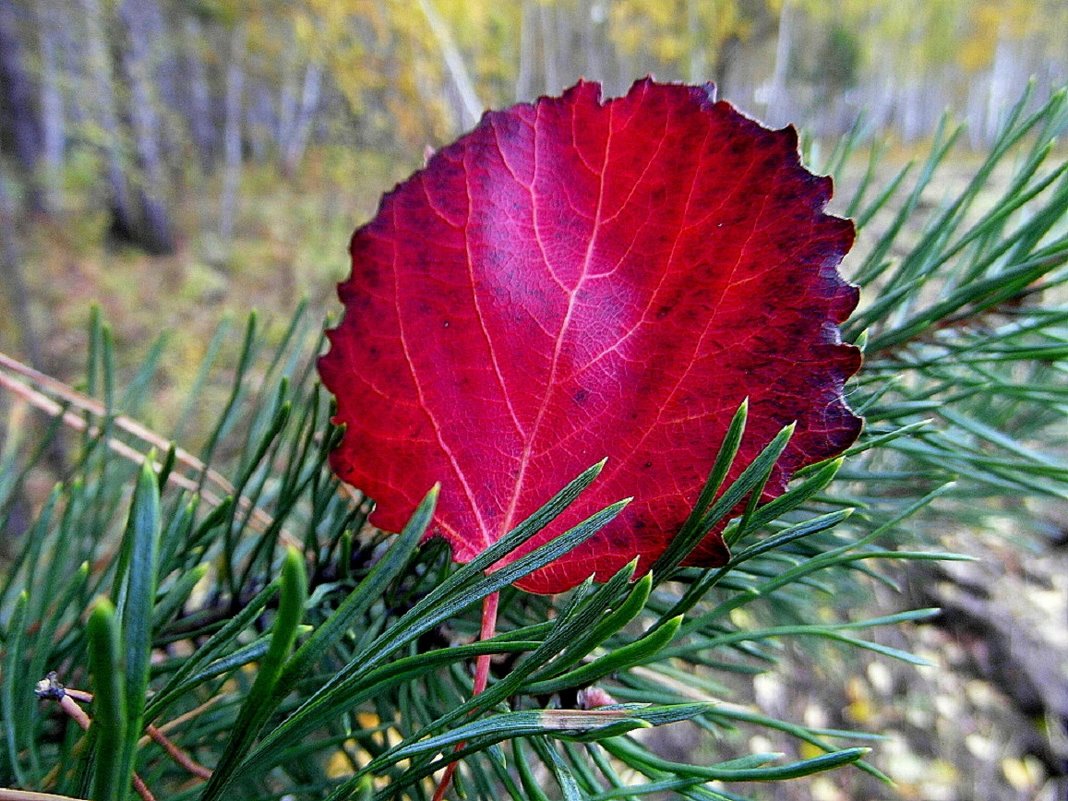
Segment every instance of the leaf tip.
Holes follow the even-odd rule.
[[[288,545],[283,560],[283,572],[303,569],[303,558],[299,550],[294,545]]]
[[[90,610],[89,621],[98,621],[93,625],[99,625],[102,623],[106,623],[114,617],[116,609],[112,601],[105,595],[99,595],[93,602]]]

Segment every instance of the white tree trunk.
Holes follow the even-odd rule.
[[[134,184],[140,207],[140,224],[136,239],[151,253],[162,254],[173,252],[175,246],[165,194],[167,177],[163,165],[160,138],[161,132],[155,88],[154,52],[153,19],[158,13],[151,0],[123,0],[118,9],[126,35],[122,56],[125,77],[130,85],[128,111],[139,169]]]
[[[88,90],[82,94],[88,104],[90,116],[100,128],[106,162],[106,173],[111,205],[116,227],[132,238],[138,226],[126,179],[126,162],[123,152],[114,92],[113,68],[105,38],[103,16],[99,0],[80,0],[85,24],[85,42]]]
[[[780,13],[773,74],[768,92],[767,114],[768,122],[774,125],[784,124],[792,117],[788,81],[792,48],[792,40],[796,19],[796,9],[791,1],[785,0]]]
[[[9,124],[16,157],[22,169],[28,191],[30,206],[39,211],[46,211],[46,200],[40,188],[38,171],[40,167],[41,151],[40,121],[35,106],[35,90],[27,62],[27,57],[22,42],[22,29],[17,7],[8,0],[0,0],[0,90],[4,91],[3,105],[10,115]]]
[[[16,244],[15,205],[7,186],[7,179],[0,163],[0,287],[8,296],[8,303],[29,364],[43,371],[42,354],[33,318],[29,292],[25,283],[21,266],[19,250]]]
[[[516,85],[516,101],[522,101],[529,100],[534,94],[533,80],[534,48],[534,7],[533,0],[523,0],[521,13],[518,62]]]
[[[291,53],[285,63],[279,94],[276,137],[276,141],[279,154],[284,153],[287,143],[291,137],[297,114],[297,86],[299,78],[299,71],[295,56]]]
[[[418,4],[441,51],[450,81],[459,99],[459,114],[464,130],[472,127],[479,119],[485,107],[479,99],[472,80],[465,64],[461,53],[452,36],[447,23],[434,6],[432,0],[418,0]]]
[[[299,106],[291,127],[288,140],[284,143],[283,162],[283,172],[288,175],[293,173],[299,165],[307,147],[315,115],[319,106],[323,73],[322,65],[313,61],[306,67]]]
[[[183,20],[184,48],[188,77],[186,111],[187,122],[193,143],[203,167],[207,169],[213,160],[215,144],[215,129],[212,118],[211,92],[201,49],[204,38],[203,27],[197,17],[190,15]]]
[[[232,238],[236,216],[242,163],[241,144],[241,127],[245,69],[244,64],[247,36],[246,26],[239,22],[232,32],[229,62],[227,66],[226,81],[224,136],[224,164],[223,183],[220,204],[219,227],[220,236],[227,244]]]
[[[65,157],[66,137],[66,122],[61,84],[62,80],[58,59],[57,33],[59,24],[53,3],[46,0],[39,0],[36,9],[40,62],[40,79],[41,157],[47,208],[53,211],[62,206],[62,171]]]
[[[245,128],[251,156],[254,161],[262,163],[267,160],[276,135],[276,117],[271,87],[265,83],[253,81],[249,87],[245,115]]]
[[[686,0],[687,28],[689,50],[688,69],[688,79],[690,83],[702,83],[708,80],[707,75],[707,52],[698,12],[699,0]]]
[[[1014,88],[1014,53],[1010,43],[1002,30],[999,34],[990,75],[984,132],[986,142],[994,142],[1016,92],[1021,91],[1019,87]]]
[[[547,94],[558,92],[561,88],[557,62],[555,29],[550,16],[554,8],[545,3],[539,3],[538,6],[541,38],[543,66],[544,90]]]

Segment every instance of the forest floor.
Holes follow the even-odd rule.
[[[738,698],[754,698],[766,713],[821,726],[863,729],[888,735],[870,760],[898,783],[889,788],[852,769],[772,787],[734,788],[771,801],[893,801],[1062,801],[1068,794],[1064,776],[1051,778],[1068,754],[1061,721],[1050,720],[1020,702],[1011,676],[1041,682],[1027,673],[1043,653],[1049,665],[1068,666],[1068,547],[1038,547],[1033,538],[1010,532],[942,532],[940,547],[979,557],[967,575],[909,574],[901,576],[906,593],[875,592],[868,604],[875,615],[948,601],[955,586],[977,596],[971,607],[962,600],[947,619],[933,625],[897,627],[880,635],[885,643],[927,657],[936,667],[918,668],[855,652],[790,651],[780,670],[743,682]],[[89,199],[74,201],[61,221],[35,221],[20,244],[25,275],[36,303],[32,311],[45,356],[43,370],[74,384],[85,374],[86,324],[91,303],[99,304],[114,333],[119,373],[129,375],[161,332],[171,333],[149,403],[137,416],[166,435],[220,320],[232,321],[216,364],[235,365],[245,318],[254,307],[262,314],[264,341],[278,341],[301,297],[309,302],[308,319],[315,322],[340,311],[333,288],[348,272],[347,245],[353,226],[373,215],[379,196],[419,164],[364,154],[343,162],[315,153],[299,176],[289,182],[251,168],[244,175],[239,219],[234,241],[223,243],[212,230],[217,214],[217,177],[178,207],[179,228],[199,233],[184,238],[176,255],[156,258],[108,244],[106,214]],[[790,742],[753,734],[732,747],[814,756]],[[203,395],[204,427],[225,400],[227,369],[220,369],[214,388]],[[18,354],[18,333],[0,294],[0,350]],[[968,624],[967,609],[992,603],[1003,618],[994,629]],[[964,182],[974,165],[965,160],[951,166],[950,181]],[[1035,520],[1054,520],[1051,510],[1038,508]],[[904,153],[886,161],[901,164]]]
[[[953,563],[946,569],[909,570],[898,576],[902,595],[879,588],[867,604],[852,611],[850,617],[932,606],[942,607],[943,614],[931,623],[877,630],[874,641],[912,653],[932,663],[920,668],[854,649],[789,647],[780,668],[755,678],[740,694],[750,693],[764,713],[814,726],[879,732],[889,739],[874,746],[871,762],[893,778],[895,785],[890,787],[856,770],[837,771],[801,781],[736,790],[770,801],[1058,801],[1068,798],[1068,741],[1065,733],[1068,686],[1068,552],[1062,531],[1060,545],[1042,548],[1029,532],[942,532],[939,547],[976,558],[975,563]],[[781,751],[798,756],[818,755],[784,736],[773,737],[753,733],[747,744],[751,751]],[[1036,516],[1052,525],[1048,510],[1036,510]]]
[[[271,345],[282,336],[301,300],[308,302],[308,320],[323,320],[340,312],[334,287],[348,272],[347,244],[355,225],[373,216],[380,195],[418,166],[367,153],[337,158],[321,151],[311,154],[299,175],[283,180],[274,169],[247,167],[243,176],[238,220],[232,240],[224,243],[217,233],[220,176],[192,177],[185,197],[174,207],[179,243],[176,254],[156,257],[109,240],[108,212],[90,192],[69,192],[69,204],[58,217],[24,221],[19,249],[24,277],[35,303],[30,311],[43,354],[43,370],[63,380],[77,382],[85,375],[88,319],[95,305],[112,331],[117,369],[128,376],[141,363],[155,339],[165,335],[167,344],[153,388],[153,403],[141,412],[145,423],[166,433],[166,423],[181,404],[218,326],[230,326],[216,362],[221,367],[236,365],[245,321],[252,310],[258,313],[262,344]],[[0,292],[0,351],[15,354],[23,352],[8,294]],[[221,393],[229,377],[224,368],[213,382]]]

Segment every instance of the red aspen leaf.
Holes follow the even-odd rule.
[[[377,500],[374,524],[398,531],[434,481],[443,486],[430,536],[445,536],[457,561],[467,562],[518,524],[591,463],[610,457],[600,479],[556,522],[523,548],[527,551],[621,497],[636,498],[609,526],[570,553],[517,583],[537,594],[564,591],[593,574],[603,580],[640,555],[638,576],[662,553],[695,502],[733,413],[749,397],[747,431],[729,481],[787,424],[797,421],[796,432],[764,490],[763,500],[776,497],[797,468],[838,455],[855,440],[862,424],[843,399],[843,383],[861,364],[858,349],[841,343],[838,326],[856,306],[858,293],[835,269],[853,242],[853,224],[823,213],[833,185],[800,165],[794,129],[771,131],[710,96],[712,88],[661,84],[644,78],[623,97],[602,102],[600,85],[582,81],[561,96],[486,114],[475,129],[432,156],[426,165],[384,197],[376,217],[352,236],[352,276],[338,287],[346,312],[318,366],[325,384],[337,397],[336,421],[347,425],[343,442],[331,455],[336,474]],[[716,530],[691,555],[689,564],[720,565],[728,550]]]

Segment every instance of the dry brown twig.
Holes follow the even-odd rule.
[[[40,698],[49,698],[53,700],[57,700],[62,710],[84,730],[88,730],[91,724],[91,719],[56,680],[53,673],[38,683],[37,693]],[[132,774],[132,786],[143,801],[156,801],[154,796],[137,773]]]
[[[72,407],[101,418],[108,417],[108,411],[102,403],[0,351],[0,366],[3,370],[20,376],[34,386],[62,400]],[[161,436],[137,421],[124,415],[114,415],[112,420],[115,427],[128,433],[162,452],[166,452],[171,444]],[[218,472],[207,468],[197,457],[182,448],[176,447],[176,460],[181,464],[205,476],[205,481],[213,483],[222,493],[231,494],[235,491],[234,486]],[[51,408],[38,407],[55,417],[63,410],[62,406],[46,395],[46,399],[52,400]],[[87,423],[75,414],[78,423],[69,423],[80,431],[85,431]],[[2,383],[6,388],[18,391],[9,377]],[[95,428],[92,433],[99,433]]]
[[[219,695],[214,695],[205,702],[194,708],[162,724],[158,727],[154,727],[159,732],[166,733],[195,718],[204,712],[208,710],[223,700],[223,696]],[[143,745],[147,742],[149,735],[146,734],[138,745]]]
[[[19,790],[10,788],[0,788],[0,801],[86,801],[85,799],[81,799],[68,796],[40,792]]]
[[[145,729],[146,733],[139,741],[139,747],[151,740],[161,746],[175,762],[194,775],[203,779],[211,778],[212,771],[196,762],[167,737],[162,729],[152,724],[148,724]],[[94,696],[90,693],[72,688],[63,688],[65,698],[60,701],[70,698],[87,703],[91,703]],[[215,699],[199,708],[201,712],[216,700]],[[185,716],[186,721],[191,716]],[[172,726],[176,721],[171,721]]]
[[[56,674],[52,672],[38,683],[36,693],[39,698],[57,701],[62,710],[84,730],[88,730],[91,722],[89,715],[78,705],[78,701],[85,703],[92,703],[93,694],[76,689],[64,687],[57,679]],[[146,727],[146,734],[139,742],[139,746],[150,740],[155,742],[180,766],[195,776],[205,780],[211,777],[212,771],[194,760],[176,744],[166,736],[162,730],[149,723]],[[154,797],[141,778],[135,772],[132,779],[133,788],[144,801],[155,801]],[[197,709],[202,711],[210,706],[210,702]],[[0,801],[5,801],[4,797],[0,794]]]
[[[101,436],[101,430],[70,409],[76,409],[99,418],[109,417],[103,404],[60,381],[44,374],[0,351],[0,386],[51,417],[61,418],[64,425],[78,432],[87,432],[92,436]],[[168,476],[168,481],[181,489],[199,493],[202,500],[213,507],[219,506],[226,496],[233,496],[237,489],[225,477],[182,448],[175,446],[175,463],[196,475],[195,479],[173,469]],[[162,453],[167,453],[173,444],[142,424],[125,415],[111,415],[111,422],[115,427]],[[238,509],[251,510],[250,523],[260,532],[266,531],[273,522],[272,516],[243,495],[236,499]],[[116,437],[108,437],[106,446],[119,455],[139,464],[145,456],[140,451]],[[300,544],[294,536],[283,529],[278,536],[287,544],[300,548]],[[205,489],[201,484],[211,484],[215,491]],[[57,397],[68,405],[58,402]]]

